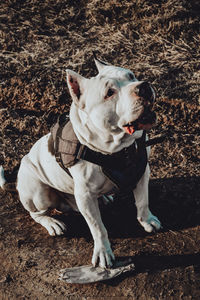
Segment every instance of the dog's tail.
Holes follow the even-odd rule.
[[[16,191],[16,184],[14,183],[8,183],[5,178],[4,174],[4,170],[2,166],[0,164],[0,188],[1,188],[6,191]]]

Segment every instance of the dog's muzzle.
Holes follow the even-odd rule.
[[[145,105],[153,105],[155,98],[155,92],[151,85],[150,83],[149,85],[149,83],[145,81],[140,84],[140,85],[136,87],[138,96],[144,101]]]
[[[144,106],[143,112],[141,114],[138,119],[128,123],[123,126],[127,134],[132,134],[137,130],[148,130],[155,124],[156,120],[156,114],[153,110],[152,112],[153,105],[155,98],[155,93],[151,85],[147,82],[142,82],[141,84],[136,87],[136,94],[140,97],[142,102],[143,102]]]

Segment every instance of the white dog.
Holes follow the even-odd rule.
[[[50,235],[61,235],[67,229],[64,223],[48,215],[50,209],[56,208],[65,212],[69,206],[81,212],[89,227],[94,240],[94,248],[92,260],[93,266],[98,264],[102,267],[111,266],[115,258],[110,246],[106,229],[102,222],[97,198],[112,190],[115,185],[102,171],[101,166],[83,159],[79,160],[66,171],[60,166],[49,149],[49,141],[51,137],[49,133],[36,142],[28,154],[22,159],[18,175],[17,188],[21,202],[34,220],[46,228]],[[71,70],[67,70],[67,82],[73,102],[70,111],[70,120],[74,131],[80,143],[90,149],[107,157],[129,148],[137,139],[141,138],[143,131],[149,129],[156,118],[152,121],[151,110],[155,96],[154,90],[148,83],[137,81],[133,73],[129,70],[109,65],[95,58],[95,62],[99,72],[97,76],[89,79],[83,77]],[[151,232],[154,228],[160,229],[160,221],[150,213],[148,205],[148,186],[150,171],[147,163],[144,173],[133,189],[138,220],[147,232]],[[61,192],[68,196],[65,201],[60,196]],[[149,156],[149,146],[147,150]]]

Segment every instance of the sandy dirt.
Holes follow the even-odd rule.
[[[82,216],[73,213],[66,215],[52,213],[66,222],[68,230],[64,237],[50,237],[44,228],[34,222],[20,204],[17,193],[0,191],[0,299],[145,299],[200,299],[200,210],[199,117],[199,82],[200,78],[199,61],[200,57],[199,44],[199,19],[200,11],[199,1],[155,1],[99,1],[23,0],[19,1],[3,0],[0,5],[0,120],[1,124],[0,139],[0,164],[4,167],[7,181],[14,182],[21,159],[36,141],[47,132],[58,114],[68,110],[71,102],[65,79],[65,69],[70,68],[89,78],[97,73],[92,56],[92,51],[96,51],[100,58],[113,64],[129,68],[134,72],[137,78],[151,81],[158,92],[155,107],[157,114],[157,125],[150,131],[150,137],[168,131],[172,137],[159,145],[153,146],[151,156],[150,207],[152,211],[162,222],[163,228],[160,232],[152,234],[145,233],[136,220],[136,211],[132,198],[102,208],[102,217],[107,229],[115,255],[121,257],[132,257],[135,263],[135,271],[106,282],[84,285],[70,284],[57,280],[60,269],[91,263],[93,242],[88,228]]]

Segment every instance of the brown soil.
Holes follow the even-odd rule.
[[[29,150],[35,141],[48,131],[57,114],[69,109],[70,101],[65,79],[65,69],[70,68],[88,77],[96,74],[92,54],[93,49],[103,59],[113,64],[130,68],[138,78],[148,80],[153,83],[157,91],[156,109],[158,118],[157,126],[150,132],[151,136],[166,131],[171,132],[172,137],[162,144],[152,147],[151,163],[152,177],[150,184],[150,207],[163,223],[163,230],[155,234],[145,234],[136,221],[134,204],[129,201],[122,203],[116,203],[111,207],[102,209],[102,216],[108,230],[115,256],[130,256],[134,258],[136,269],[134,273],[124,275],[109,282],[84,285],[67,284],[58,280],[59,269],[90,263],[93,245],[90,233],[82,217],[78,215],[56,216],[64,219],[69,228],[65,237],[50,237],[43,228],[31,219],[21,205],[16,193],[0,192],[0,299],[7,299],[140,299],[200,299],[200,250],[199,129],[198,123],[199,107],[199,81],[200,77],[199,62],[200,57],[199,42],[199,20],[200,10],[199,1],[171,1],[143,1],[114,1],[94,0],[90,1],[52,0],[2,0],[0,6],[0,120],[1,124],[0,141],[0,162],[6,171],[6,176],[9,181],[15,180],[20,160]]]

